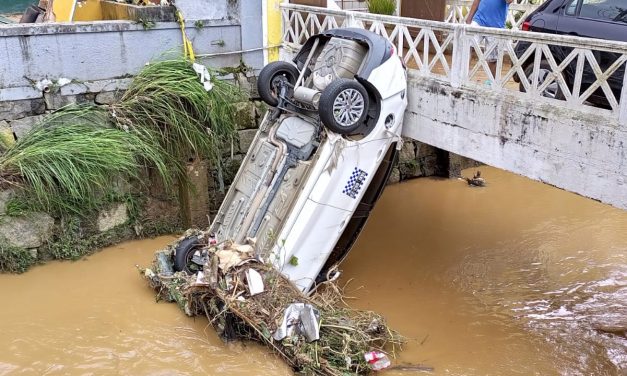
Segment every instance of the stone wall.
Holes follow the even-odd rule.
[[[178,192],[186,204],[181,207],[172,191],[168,192],[161,186],[159,178],[147,171],[143,173],[143,186],[133,186],[123,181],[112,183],[112,188],[118,198],[100,209],[90,218],[77,219],[80,223],[74,235],[80,235],[79,247],[84,247],[86,252],[93,250],[89,248],[106,246],[124,239],[181,231],[187,221],[196,227],[204,228],[209,225],[212,213],[217,210],[249,147],[259,126],[266,108],[261,102],[252,100],[235,104],[237,108],[238,132],[231,149],[226,150],[222,161],[224,167],[220,173],[212,166],[202,161],[190,161],[187,170],[190,180],[194,185],[194,189]],[[73,236],[71,233],[67,233],[65,219],[41,212],[22,214],[9,207],[11,200],[16,197],[16,191],[12,189],[0,189],[0,242],[6,242],[8,246],[28,250],[38,261],[57,257],[51,254],[51,248]],[[46,115],[36,115],[9,122],[12,124],[29,122],[30,127],[36,119]],[[246,82],[245,89],[250,87],[249,81],[242,77],[238,82]],[[131,205],[127,200],[140,200]],[[0,258],[3,251],[0,243]],[[75,247],[74,243],[66,245],[70,247]]]
[[[397,167],[393,171],[389,183],[395,183],[416,178],[434,176],[453,178],[461,177],[463,168],[464,169],[481,165],[481,163],[473,160],[407,137],[403,137],[403,144],[399,155]]]

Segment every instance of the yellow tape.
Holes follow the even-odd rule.
[[[192,63],[195,62],[195,55],[192,44],[186,34],[185,29],[185,25],[183,16],[180,11],[177,10],[177,16],[179,23],[182,35],[183,43],[184,56],[189,59]]]

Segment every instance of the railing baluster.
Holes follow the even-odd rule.
[[[461,50],[461,40],[464,33],[465,35],[465,28],[461,27],[456,27],[453,32],[452,64],[451,71],[450,80],[451,86],[455,88],[459,88],[462,84],[462,78],[461,73],[462,69]]]
[[[627,61],[625,64],[624,62],[623,83],[622,88],[619,100],[619,108],[618,119],[619,123],[623,128],[627,128]]]
[[[576,104],[582,104],[582,101],[580,97],[581,91],[581,86],[583,71],[585,60],[585,50],[578,50],[577,62],[575,75],[575,79],[572,92],[572,97]]]
[[[429,72],[429,38],[428,34],[431,30],[427,30],[424,35],[423,38],[423,60],[422,73],[424,74],[428,74]]]

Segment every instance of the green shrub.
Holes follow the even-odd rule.
[[[394,15],[396,8],[396,0],[368,0],[368,10],[370,13],[386,15]]]
[[[18,273],[22,273],[37,262],[37,259],[33,256],[29,250],[23,248],[11,246],[6,239],[0,237],[0,272]]]

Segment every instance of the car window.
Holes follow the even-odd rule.
[[[605,21],[622,22],[627,23],[627,0],[582,0],[582,2],[579,16],[584,18],[597,19]],[[576,1],[572,2],[576,4]]]
[[[579,0],[572,0],[567,6],[565,12],[566,15],[574,16],[576,13],[577,4]]]

